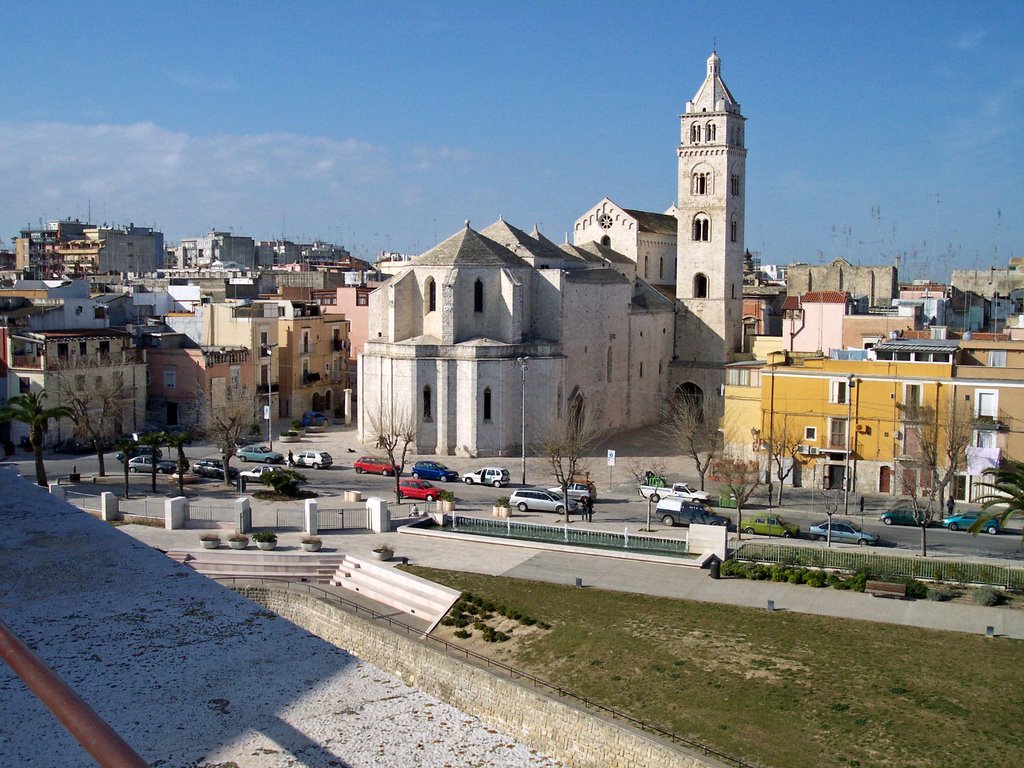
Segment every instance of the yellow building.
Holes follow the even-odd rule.
[[[974,500],[985,492],[977,487],[984,469],[1006,459],[1024,459],[1023,422],[1012,415],[1024,412],[1024,342],[895,339],[878,344],[874,349],[843,354],[850,359],[811,358],[800,361],[779,353],[758,364],[740,363],[729,365],[725,393],[725,439],[733,453],[758,457],[766,464],[770,434],[777,446],[791,439],[796,445],[795,467],[787,482],[831,489],[845,489],[845,478],[850,477],[850,492],[921,493],[932,484],[928,473],[918,469],[928,445],[937,445],[940,465],[946,466],[944,454],[949,445],[962,448],[956,453],[960,467],[948,490],[959,500]]]

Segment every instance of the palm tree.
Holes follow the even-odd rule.
[[[184,446],[191,441],[193,436],[190,432],[179,432],[181,433],[167,434],[165,436],[167,447],[176,449],[177,453],[177,468],[179,491],[180,496],[185,496],[183,485],[184,484],[183,475],[189,468],[189,463],[184,452]]]
[[[46,408],[44,402],[46,398],[45,390],[40,389],[36,392],[30,392],[12,397],[8,400],[7,406],[0,410],[0,421],[20,421],[29,427],[29,440],[34,453],[37,484],[44,487],[48,486],[43,457],[43,446],[44,436],[49,420],[70,417],[72,412],[65,407]]]
[[[120,439],[115,445],[114,448],[123,454],[124,492],[124,499],[129,499],[129,461],[133,451],[138,445],[137,441],[130,439]]]
[[[160,446],[167,442],[167,436],[164,432],[158,431],[145,434],[141,436],[138,442],[143,445],[148,446],[151,450],[151,491],[156,494],[156,484],[158,455]]]
[[[995,519],[1002,528],[1010,516],[1016,514],[1024,514],[1024,463],[1008,462],[1006,466],[987,469],[984,473],[994,479],[982,486],[994,491],[982,498],[982,512],[968,530],[975,536],[984,529],[987,522]]]

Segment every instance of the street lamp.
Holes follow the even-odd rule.
[[[267,409],[268,437],[269,450],[273,450],[272,433],[272,350],[276,345],[268,344],[264,346],[268,359],[267,391],[268,399]]]
[[[516,361],[521,368],[522,391],[521,394],[521,443],[522,465],[522,485],[526,486],[526,423],[525,419],[526,407],[526,373],[528,366],[529,356],[518,357]]]
[[[852,408],[853,392],[855,385],[854,375],[852,373],[847,376],[847,388],[846,395],[848,410],[846,437],[846,449],[844,475],[844,517],[849,515],[850,467],[850,457],[852,442],[852,437],[851,433],[853,429],[852,418]]]

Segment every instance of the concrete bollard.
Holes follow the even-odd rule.
[[[314,536],[318,534],[318,505],[316,499],[305,499],[304,518],[304,526],[305,532],[309,535]]]
[[[119,509],[119,501],[117,496],[111,492],[103,492],[100,496],[101,519],[106,521],[121,520],[121,515]]]

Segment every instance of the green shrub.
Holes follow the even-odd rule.
[[[454,632],[454,636],[460,639],[466,639],[472,636],[471,632],[464,629],[460,629]]]
[[[275,533],[271,531],[258,531],[253,533],[251,537],[254,542],[272,543],[277,541],[277,537]]]
[[[930,587],[926,589],[926,595],[928,600],[939,602],[943,602],[951,600],[954,596],[953,592],[947,589],[940,587]]]
[[[929,590],[927,585],[915,579],[905,579],[901,582],[907,586],[907,597],[913,599],[923,599],[927,597]]]
[[[1006,596],[1000,591],[990,587],[982,587],[975,592],[974,597],[976,602],[980,605],[988,607],[1002,605],[1006,600]]]

